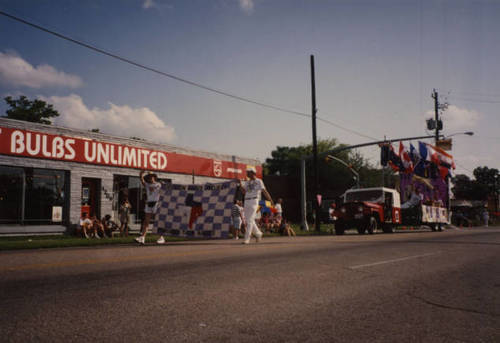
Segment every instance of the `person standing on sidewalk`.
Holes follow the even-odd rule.
[[[235,200],[235,201],[232,208],[232,229],[233,239],[238,240],[240,231],[243,221],[243,209],[241,200]]]
[[[243,244],[249,244],[252,234],[255,235],[257,242],[260,242],[263,234],[259,229],[255,221],[256,214],[259,204],[261,192],[269,202],[270,201],[272,206],[274,206],[273,200],[267,191],[262,180],[256,177],[256,171],[255,167],[249,167],[247,170],[247,177],[250,179],[242,185],[241,189],[245,197],[244,206],[244,215],[246,222],[246,229]]]
[[[142,223],[141,230],[141,235],[137,238],[135,238],[135,241],[140,244],[145,244],[145,239],[149,225],[151,220],[154,216],[157,211],[159,204],[159,192],[161,187],[161,183],[157,179],[157,174],[150,174],[144,175],[146,171],[142,170],[140,173],[140,178],[142,184],[146,190],[145,218]],[[161,236],[157,241],[158,244],[164,244],[165,240],[163,236]]]

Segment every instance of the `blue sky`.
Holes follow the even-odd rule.
[[[500,169],[500,122],[498,112],[500,105],[500,40],[500,1],[425,0],[349,1],[212,0],[186,1],[135,0],[113,1],[0,0],[0,10],[161,71],[226,92],[268,104],[304,113],[311,113],[310,69],[309,60],[311,54],[315,55],[318,116],[362,135],[358,135],[323,122],[318,122],[318,133],[321,138],[337,138],[341,143],[356,144],[378,139],[426,135],[425,120],[433,111],[432,89],[437,88],[442,102],[451,104],[443,114],[445,134],[474,130],[474,137],[456,135],[452,152],[457,162],[457,173],[470,174],[475,167],[484,165]],[[0,95],[39,97],[53,104],[62,113],[56,124],[89,129],[99,127],[104,132],[125,136],[135,136],[208,151],[258,158],[263,162],[278,145],[297,145],[311,142],[311,122],[305,117],[264,108],[200,89],[132,66],[0,16]],[[374,165],[378,163],[378,147],[360,150]],[[7,109],[2,102],[0,110]]]

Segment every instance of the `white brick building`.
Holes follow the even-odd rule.
[[[73,129],[0,118],[0,235],[15,234],[61,233],[77,224],[83,211],[99,217],[110,214],[116,218],[119,201],[123,194],[127,194],[132,205],[132,222],[138,225],[143,207],[143,192],[139,178],[140,169],[152,170],[164,181],[182,184],[216,182],[236,178],[244,178],[247,165],[257,166],[258,174],[263,173],[258,160],[218,154],[127,138]]]

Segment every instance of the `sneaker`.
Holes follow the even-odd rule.
[[[256,242],[259,243],[262,239],[263,234],[261,233],[259,234],[257,234],[256,237]]]
[[[100,239],[100,236],[97,234],[95,234],[94,238],[99,239]]]
[[[85,233],[85,238],[88,239],[89,239],[89,237],[87,233]]]
[[[239,238],[240,237],[236,236],[235,235],[234,240],[238,240]]]
[[[249,240],[245,240],[241,243],[246,245],[251,243],[250,242]]]
[[[138,242],[136,243],[143,244],[144,246],[145,242],[144,236],[140,236],[136,238],[135,237],[135,241]]]
[[[161,237],[156,241],[158,245],[159,244],[165,244],[166,241],[165,240],[163,236],[159,236]]]

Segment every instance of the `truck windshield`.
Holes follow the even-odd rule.
[[[367,191],[362,191],[350,192],[346,194],[346,202],[361,201],[366,201],[371,202],[380,203],[384,202],[384,198],[383,191],[381,190],[365,190]]]

